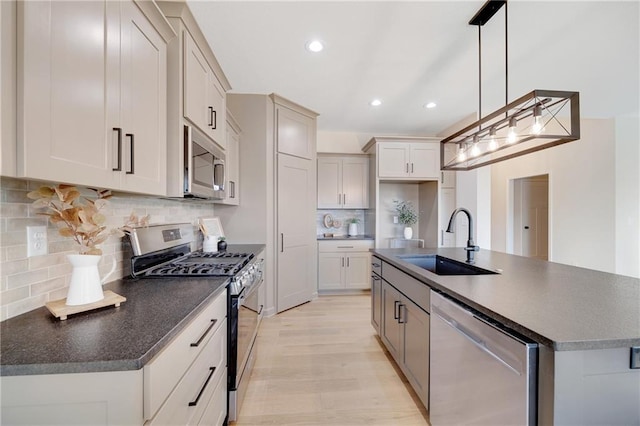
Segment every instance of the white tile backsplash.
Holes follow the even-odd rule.
[[[343,234],[347,236],[348,232],[349,220],[355,218],[359,220],[358,227],[358,234],[364,234],[365,226],[365,211],[361,209],[347,210],[342,210],[338,209],[334,210],[328,210],[325,209],[321,210],[317,210],[316,220],[317,230],[317,235],[321,235],[325,233]],[[328,228],[324,226],[324,217],[328,214],[332,216],[333,220],[341,222],[341,226]]]
[[[66,254],[74,254],[77,250],[73,241],[58,234],[57,229],[53,226],[31,206],[32,200],[26,197],[27,193],[43,185],[53,186],[57,183],[40,182],[4,177],[0,177],[0,321],[10,318],[42,306],[49,301],[65,298],[68,287],[71,268],[66,259]],[[206,203],[187,201],[162,199],[115,192],[104,212],[107,217],[107,225],[111,227],[121,227],[132,212],[140,216],[150,214],[150,223],[171,223],[186,222],[193,223],[200,217],[214,217],[214,205]],[[101,274],[107,274],[114,257],[117,263],[117,269],[109,280],[117,279],[129,275],[131,251],[128,242],[116,237],[112,237],[99,247],[103,250],[103,258],[99,266]],[[32,225],[47,225],[48,255],[27,258],[26,227]],[[90,194],[85,188],[79,188]]]

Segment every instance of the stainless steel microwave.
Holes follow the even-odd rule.
[[[184,125],[184,198],[191,198],[220,200],[225,198],[225,188],[226,184],[225,167],[225,156],[223,151],[216,147],[214,143],[193,126]]]

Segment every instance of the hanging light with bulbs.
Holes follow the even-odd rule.
[[[470,170],[568,142],[578,140],[580,136],[579,92],[548,90],[535,90],[509,103],[508,98],[507,0],[488,0],[471,20],[468,24],[478,26],[479,62],[479,120],[441,141],[441,170]],[[505,106],[482,118],[481,105],[481,27],[488,22],[503,5],[505,8]]]

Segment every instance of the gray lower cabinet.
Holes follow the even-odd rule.
[[[371,323],[374,328],[379,335],[381,334],[382,312],[382,278],[378,275],[372,271],[371,276]]]
[[[424,405],[428,410],[429,392],[429,329],[430,325],[429,306],[429,287],[394,268],[390,265],[383,263],[382,270],[383,277],[380,281],[376,281],[372,272],[372,303],[375,302],[376,283],[380,282],[381,305],[382,309],[379,334],[383,343],[403,372]],[[375,328],[376,313],[375,307],[372,311],[372,322]]]

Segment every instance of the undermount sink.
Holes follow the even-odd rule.
[[[460,262],[438,255],[404,255],[402,256],[398,256],[399,259],[412,264],[429,271],[438,275],[478,275],[497,274],[498,272],[482,268],[472,265]]]

